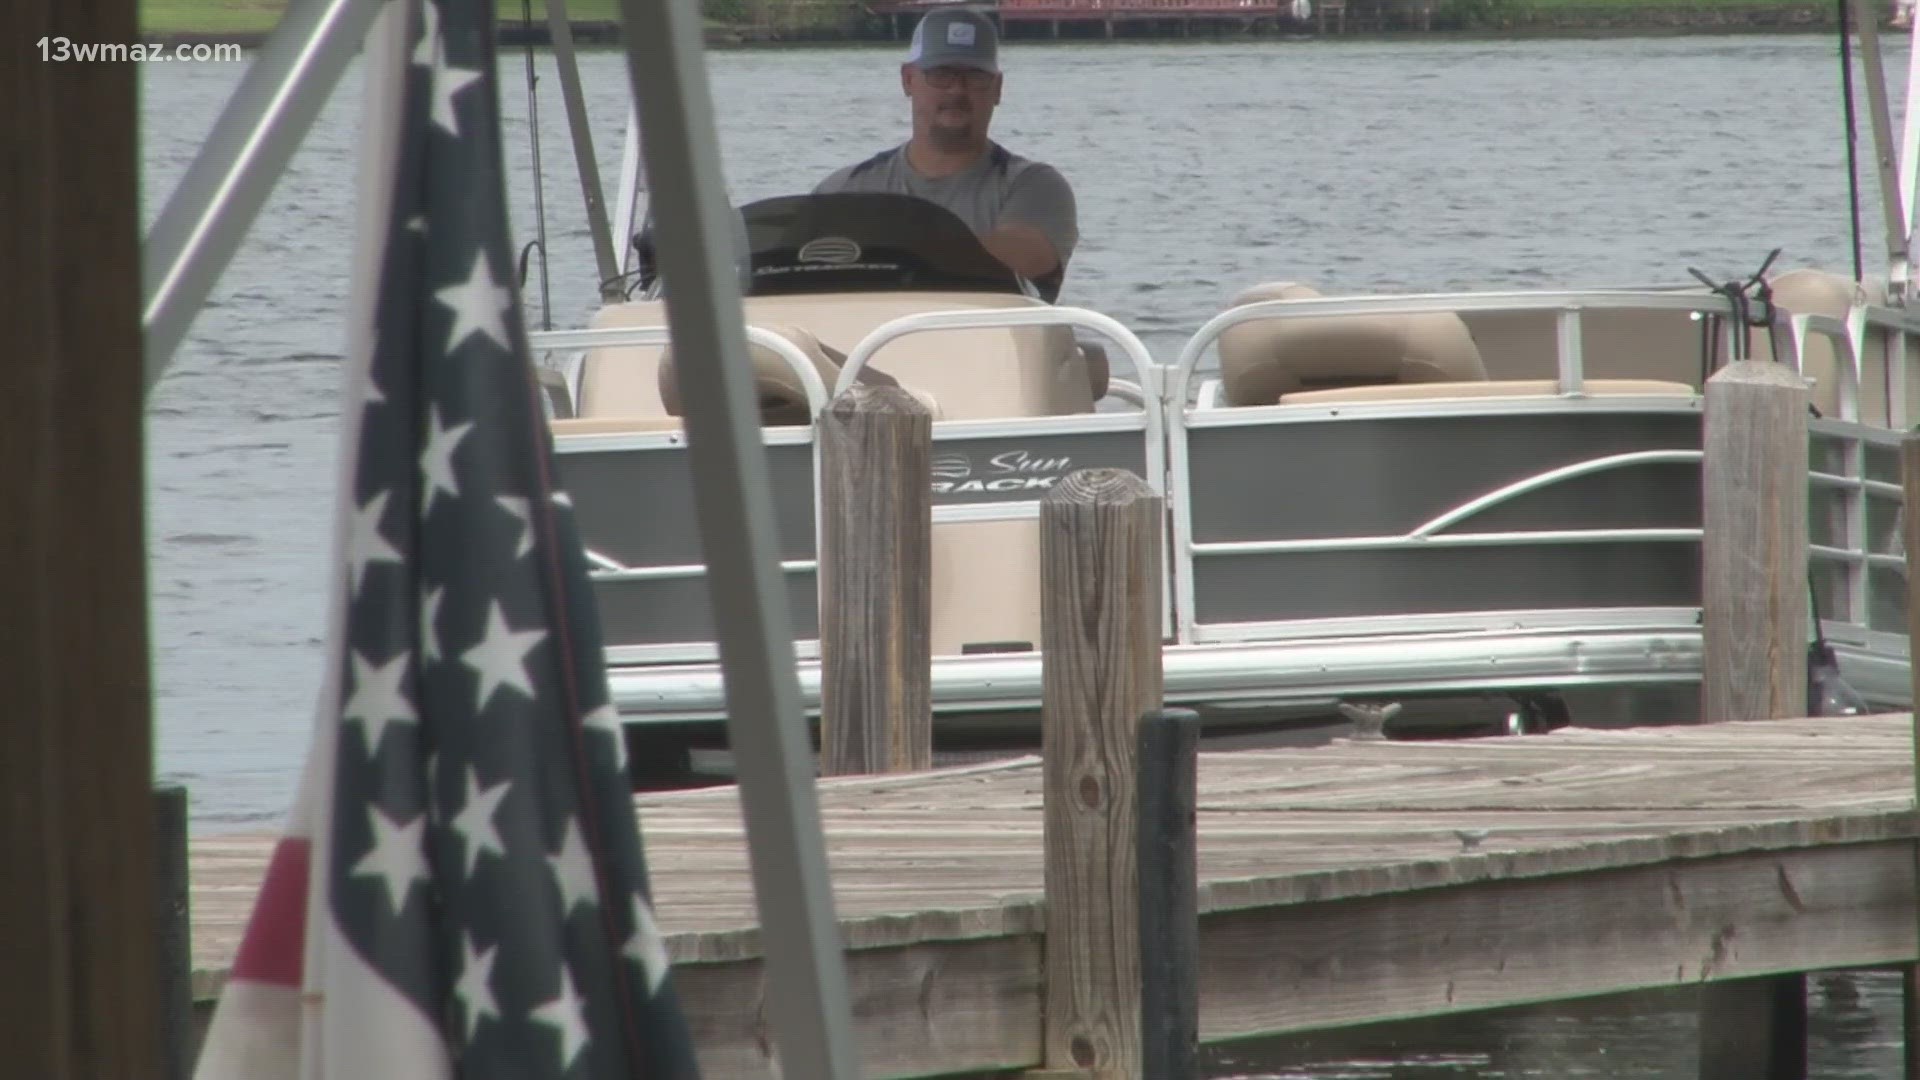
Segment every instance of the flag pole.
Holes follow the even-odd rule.
[[[769,1006],[782,1075],[817,1080],[853,1080],[858,1071],[840,937],[834,914],[813,777],[813,758],[799,692],[789,612],[777,562],[768,471],[755,402],[734,250],[734,211],[728,204],[705,73],[701,14],[696,0],[622,0],[623,33],[633,93],[645,135],[643,146],[669,325],[676,353],[710,360],[684,366],[680,374],[692,461],[695,499],[726,687],[729,736],[736,763],[770,983]]]

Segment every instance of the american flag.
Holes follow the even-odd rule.
[[[396,0],[382,16],[369,50],[362,284],[346,381],[337,572],[329,666],[300,795],[274,856],[199,1063],[203,1080],[383,1077],[676,1078],[698,1075],[653,911],[618,717],[611,706],[583,552],[555,468],[514,280],[506,220],[492,0]]]

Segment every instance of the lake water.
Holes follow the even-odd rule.
[[[1077,189],[1083,240],[1060,301],[1111,313],[1166,358],[1234,293],[1255,281],[1292,278],[1330,290],[1417,290],[1683,282],[1692,266],[1719,280],[1746,276],[1776,246],[1783,266],[1852,267],[1838,43],[1820,36],[1514,41],[1246,41],[1007,46],[1007,92],[993,131],[1009,148],[1059,165]],[[351,227],[361,68],[352,68],[151,399],[148,488],[159,774],[190,786],[195,833],[277,825],[301,765],[319,676]],[[1693,1014],[1684,996],[1658,995],[1590,1008],[1402,1026],[1338,1046],[1229,1048],[1214,1054],[1221,1075],[1331,1078],[1691,1077]],[[730,190],[737,202],[792,192],[903,137],[907,120],[890,50],[843,48],[711,54],[709,66]],[[244,70],[240,64],[144,65],[145,219],[155,216]],[[594,266],[556,78],[544,56],[539,111],[554,323],[579,324],[596,304]],[[1815,1076],[1893,1076],[1899,1064],[1898,981],[1845,975],[1813,984]],[[501,66],[517,239],[533,237],[535,220],[523,58],[510,51]],[[626,81],[620,53],[591,53],[582,62],[603,181],[615,183]],[[1873,175],[1863,168],[1861,217],[1870,272],[1882,247]],[[1903,82],[1905,47],[1890,51],[1887,69]],[[1861,98],[1862,161],[1871,159]],[[539,320],[538,282],[526,299]]]

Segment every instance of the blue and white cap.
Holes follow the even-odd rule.
[[[998,72],[997,56],[998,34],[992,22],[987,16],[972,8],[954,7],[933,10],[923,17],[913,31],[907,63],[921,69],[945,66],[961,66],[989,72]]]

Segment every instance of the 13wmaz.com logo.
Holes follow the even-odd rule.
[[[238,62],[244,59],[242,47],[236,43],[200,44],[180,44],[170,48],[161,44],[77,43],[64,36],[39,38],[38,44],[43,62],[167,62],[171,61]]]

